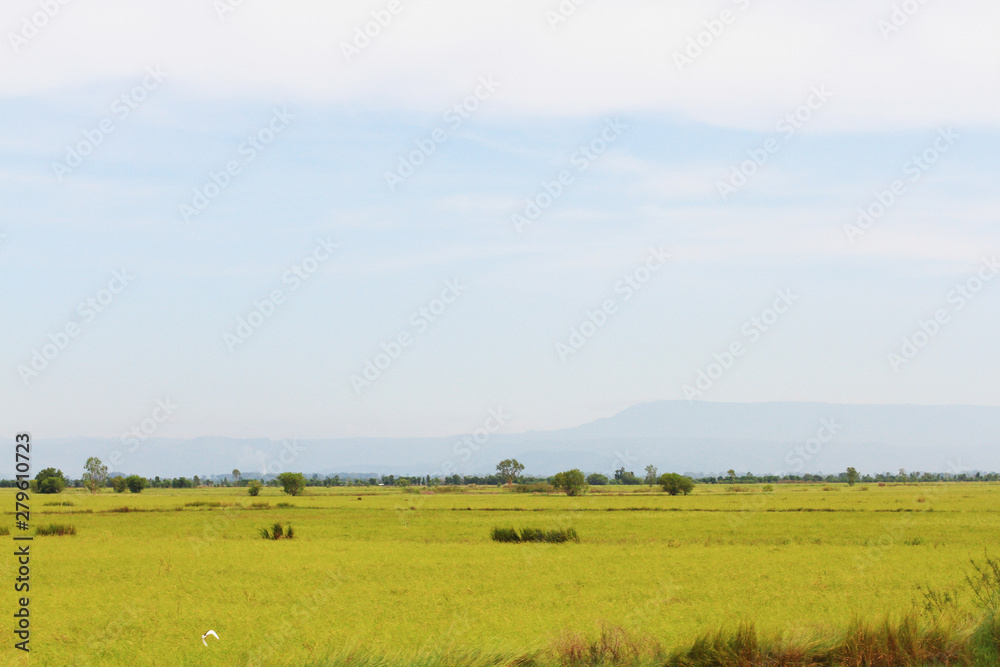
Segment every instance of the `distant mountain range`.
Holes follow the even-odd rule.
[[[551,431],[434,438],[360,438],[284,441],[206,437],[191,439],[150,438],[133,447],[114,439],[86,438],[47,439],[36,433],[32,468],[56,467],[77,479],[88,456],[99,456],[111,469],[148,476],[167,477],[224,474],[235,468],[248,473],[295,471],[323,475],[352,470],[381,474],[468,474],[493,472],[498,461],[512,456],[526,465],[526,474],[545,475],[577,466],[587,472],[609,473],[622,466],[639,474],[648,463],[662,471],[720,475],[731,468],[740,473],[837,473],[852,465],[862,472],[912,471],[957,472],[1000,470],[1000,407],[970,406],[855,405],[811,403],[735,403],[664,401],[636,405],[610,417],[572,428]],[[0,477],[13,477],[12,463],[6,460],[0,468]]]

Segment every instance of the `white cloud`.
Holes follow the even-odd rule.
[[[837,93],[836,104],[818,130],[924,126],[944,122],[995,126],[1000,115],[1000,94],[992,84],[1000,59],[1000,47],[991,30],[1000,20],[1000,6],[988,0],[927,3],[897,32],[883,40],[876,23],[891,16],[893,2],[850,0],[833,5],[777,0],[751,3],[748,9],[724,2],[699,7],[641,0],[583,4],[570,19],[551,30],[544,13],[559,3],[518,0],[492,4],[443,0],[401,1],[403,8],[362,53],[347,64],[340,46],[385,3],[324,3],[313,0],[246,0],[223,20],[215,16],[210,0],[184,0],[144,4],[115,0],[98,3],[70,2],[15,53],[9,39],[38,8],[37,0],[9,2],[1,20],[5,41],[0,50],[0,96],[53,94],[111,79],[130,79],[152,63],[169,70],[172,84],[200,96],[256,96],[438,111],[444,104],[464,95],[480,75],[494,75],[505,84],[495,103],[508,114],[558,116],[653,110],[728,126],[763,129],[800,101],[811,84],[826,83]],[[682,48],[726,7],[736,18],[690,67],[679,73],[671,54]]]

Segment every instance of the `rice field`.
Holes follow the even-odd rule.
[[[140,494],[90,494],[80,490],[31,498],[34,525],[71,525],[76,533],[39,536],[33,541],[31,583],[32,665],[132,665],[511,664],[576,664],[571,644],[593,640],[612,629],[641,642],[649,639],[669,651],[690,647],[699,636],[752,623],[759,633],[786,640],[844,633],[855,622],[879,623],[887,617],[926,617],[926,590],[958,597],[947,613],[956,618],[972,618],[973,601],[965,581],[971,558],[1000,553],[1000,484],[964,483],[901,485],[776,485],[772,489],[698,485],[691,496],[671,497],[645,487],[604,487],[578,497],[514,493],[491,487],[444,493],[410,492],[393,488],[308,488],[303,496],[289,497],[270,487],[253,499],[241,488],[147,489]],[[495,542],[493,529],[575,530],[580,542]],[[13,557],[1,563],[6,609],[15,609]],[[261,540],[261,530],[277,522],[294,527],[294,539]],[[2,664],[29,664],[9,639],[2,648]],[[201,635],[211,628],[220,636],[203,645]],[[8,507],[13,508],[13,489],[1,490]]]

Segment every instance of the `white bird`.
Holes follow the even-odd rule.
[[[205,641],[206,639],[209,635],[214,636],[218,641],[219,637],[215,631],[210,629],[209,631],[202,635],[202,640],[204,645],[207,647],[207,642]]]

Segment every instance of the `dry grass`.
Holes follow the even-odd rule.
[[[59,536],[66,535],[76,535],[76,529],[74,526],[66,524],[49,524],[47,525],[39,525],[36,529],[36,535],[41,536],[55,535]]]
[[[603,626],[598,637],[590,639],[581,634],[567,632],[553,643],[552,650],[557,664],[567,667],[587,667],[601,665],[640,665],[645,663],[661,661],[665,655],[661,646],[657,641],[647,637],[636,637],[623,628],[615,626]]]

